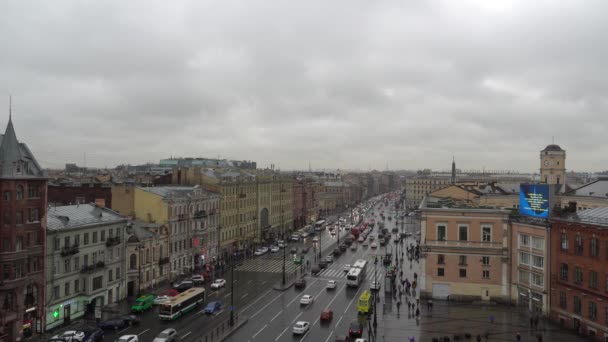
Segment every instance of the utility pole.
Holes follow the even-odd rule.
[[[236,260],[235,259],[234,254],[232,257],[231,278],[231,297],[230,318],[230,327],[234,326],[234,269]]]
[[[374,284],[376,289],[374,292],[374,319],[373,323],[374,333],[374,340],[377,333],[377,310],[378,292],[379,292],[377,280],[377,268],[378,258],[376,254],[374,262]]]
[[[281,227],[282,235],[284,242],[283,255],[282,274],[282,285],[285,286],[286,282],[286,254],[287,244],[287,240],[285,237],[285,233],[283,230],[283,221],[282,223],[283,217],[283,211],[281,211]]]

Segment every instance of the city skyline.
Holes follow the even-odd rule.
[[[120,2],[82,4],[68,1],[31,5],[18,1],[8,3],[0,16],[5,51],[0,66],[0,90],[7,108],[0,125],[8,122],[8,96],[12,95],[13,120],[21,140],[26,141],[44,167],[60,168],[69,163],[98,167],[155,162],[170,155],[203,156],[256,161],[261,168],[274,164],[279,169],[319,169],[384,170],[387,162],[391,170],[447,169],[454,155],[460,169],[495,169],[538,172],[538,152],[553,142],[567,151],[566,168],[570,171],[602,171],[607,169],[601,156],[608,152],[601,135],[607,128],[604,68],[607,24],[602,18],[608,7],[604,2],[571,3],[507,1],[426,2],[422,4],[347,2],[289,4],[185,2],[166,8],[143,2],[130,2],[128,9]]]

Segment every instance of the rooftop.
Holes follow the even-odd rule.
[[[604,226],[608,227],[608,207],[601,207],[599,208],[595,208],[583,210],[563,217],[557,218],[558,219],[576,222],[598,225]]]
[[[566,193],[566,195],[579,196],[593,197],[604,198],[608,198],[608,179],[599,179],[597,180],[582,186]]]
[[[6,128],[5,134],[0,135],[0,177],[7,178],[20,178],[41,177],[45,177],[45,173],[40,166],[26,144],[18,142],[16,136],[11,118],[9,116],[9,121]]]
[[[564,151],[559,145],[553,144],[551,144],[547,146],[543,151]]]
[[[89,225],[117,223],[122,221],[126,222],[126,218],[115,212],[106,208],[99,207],[93,204],[82,204],[76,205],[50,207],[47,214],[47,230],[52,231],[57,231],[67,229],[76,228]]]

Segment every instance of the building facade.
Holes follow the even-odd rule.
[[[117,302],[126,298],[125,275],[125,231],[127,220],[114,211],[91,204],[53,207],[49,209],[47,219],[48,230],[46,256],[46,320],[45,325],[47,330],[55,328],[87,315],[100,318],[101,308],[105,305]]]
[[[606,265],[608,261],[608,208],[597,208],[586,210],[551,220],[551,319],[562,326],[573,330],[582,336],[590,336],[592,340],[603,341],[608,340],[608,269]]]
[[[59,183],[61,184],[50,183],[48,186],[48,201],[49,205],[61,206],[77,204],[96,203],[111,208],[112,206],[112,187],[110,184],[98,183],[90,183],[86,184],[76,183]]]
[[[448,297],[454,300],[471,301],[476,300],[502,302],[510,302],[508,272],[509,266],[508,262],[509,232],[508,218],[509,210],[466,208],[453,208],[431,203],[427,197],[421,211],[421,267],[424,273],[420,280],[421,296],[444,299]]]
[[[551,144],[546,147],[545,149],[540,152],[540,170],[541,182],[549,184],[565,184],[566,178],[566,166],[565,168],[566,151],[557,145]]]
[[[0,191],[2,195],[0,202],[0,217],[2,217],[2,225],[0,229],[0,266],[2,270],[0,284],[0,303],[3,303],[0,319],[0,342],[13,342],[31,336],[44,330],[45,264],[46,226],[45,218],[47,209],[47,180],[46,175],[27,146],[17,140],[11,118],[10,118],[4,135],[0,135]]]
[[[131,220],[127,226],[127,249],[126,253],[127,283],[127,297],[135,296],[145,289],[152,288],[164,282],[169,280],[170,269],[169,244],[169,231],[166,225],[154,223],[149,223],[139,220]]]

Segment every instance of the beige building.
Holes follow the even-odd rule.
[[[154,287],[162,282],[169,280],[170,269],[169,260],[169,232],[166,225],[154,223],[149,223],[139,220],[131,220],[127,226],[127,256],[126,260],[127,278],[127,292],[128,296],[137,296],[142,290]]]
[[[541,182],[549,184],[565,184],[566,176],[566,166],[565,168],[566,151],[557,145],[551,144],[546,147],[545,149],[540,152],[540,168]]]
[[[550,247],[548,222],[525,217],[513,217],[510,222],[511,228],[511,298],[518,305],[536,314],[548,315],[550,308],[549,300],[550,268],[549,252]]]
[[[474,300],[504,302],[509,302],[509,241],[508,210],[451,207],[445,199],[427,197],[421,206],[421,267],[424,273],[421,279],[421,296],[444,299],[448,297],[455,300]]]

